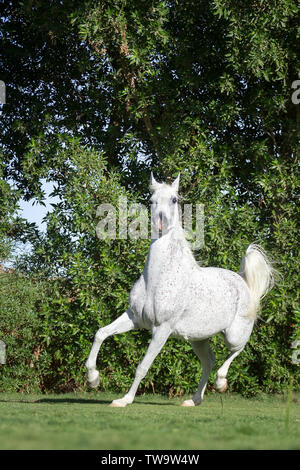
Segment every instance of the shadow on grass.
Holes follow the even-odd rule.
[[[88,405],[91,404],[95,405],[96,404],[109,405],[113,400],[102,399],[102,400],[87,398],[60,398],[54,397],[56,398],[46,398],[42,398],[34,400],[26,400],[22,399],[18,400],[14,399],[0,399],[0,403],[10,403],[43,404],[67,404],[65,403],[74,404],[84,404]],[[138,405],[166,406],[178,406],[178,404],[167,402],[164,403],[151,401],[152,402],[136,400],[133,404]]]
[[[81,399],[73,398],[42,398],[30,403],[67,403],[88,404],[109,404],[113,401],[111,400],[103,400],[89,399],[85,399],[79,398]],[[133,404],[138,405],[145,405],[166,406],[173,406],[176,404],[172,403],[166,403],[156,402],[150,401],[152,402],[136,400]]]
[[[102,400],[94,399],[86,398],[88,399],[80,398],[40,398],[42,399],[35,400],[34,403],[39,403],[37,404],[43,403],[47,403],[52,404],[50,403],[57,404],[61,403],[80,404],[108,404],[112,401],[108,400]]]
[[[50,403],[57,404],[61,403],[80,404],[107,404],[111,403],[111,400],[102,400],[75,398],[40,398],[42,399],[32,400],[24,400],[8,399],[0,400],[0,403],[16,403],[37,404],[41,404],[45,403],[52,404]]]

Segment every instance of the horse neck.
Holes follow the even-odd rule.
[[[178,224],[173,227],[167,233],[159,238],[152,240],[149,251],[146,266],[146,270],[149,274],[150,270],[152,274],[157,273],[160,271],[164,270],[166,265],[174,264],[174,263],[179,265],[187,261],[188,257],[193,264],[195,261],[191,251],[185,238],[183,230]]]

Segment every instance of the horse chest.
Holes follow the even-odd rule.
[[[183,294],[184,286],[188,278],[176,252],[168,247],[158,246],[159,249],[153,249],[148,258],[145,269],[140,279],[133,289],[130,296],[130,305],[135,314],[140,320],[141,325],[150,328],[154,325],[158,325],[166,321],[174,322],[184,307]]]

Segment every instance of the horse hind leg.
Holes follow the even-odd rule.
[[[225,393],[228,387],[228,382],[226,377],[228,372],[229,367],[234,358],[241,353],[244,348],[244,345],[242,348],[236,351],[232,352],[223,364],[218,370],[217,373],[217,377],[215,381],[215,386],[217,390],[221,393]]]
[[[191,342],[192,347],[195,353],[201,361],[202,369],[202,373],[199,385],[195,394],[192,399],[184,401],[181,406],[195,406],[200,404],[203,400],[204,395],[207,384],[208,378],[211,372],[215,362],[215,356],[213,352],[210,347],[209,341],[208,339],[203,341],[195,341]]]
[[[226,377],[230,366],[232,362],[243,350],[245,346],[248,341],[252,331],[254,322],[250,319],[246,317],[237,316],[230,327],[223,332],[226,345],[231,352],[229,356],[218,370],[217,375],[215,382],[215,387],[220,393],[224,393],[228,387],[228,382]]]
[[[99,373],[96,369],[96,364],[97,356],[99,352],[101,345],[106,338],[112,335],[126,332],[136,328],[130,308],[126,311],[112,323],[106,326],[99,329],[95,335],[93,344],[88,358],[85,364],[87,371],[87,379],[89,387],[93,388],[97,388],[100,382]]]

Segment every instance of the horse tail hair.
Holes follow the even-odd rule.
[[[239,273],[243,278],[248,286],[251,296],[251,304],[247,316],[252,319],[256,320],[260,305],[261,299],[271,290],[274,285],[274,278],[276,271],[272,266],[265,253],[259,245],[253,243],[248,246],[245,256],[244,256],[241,261]]]

